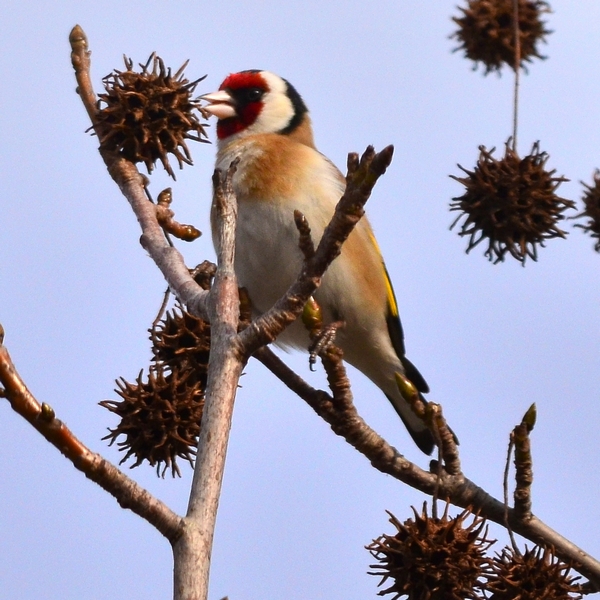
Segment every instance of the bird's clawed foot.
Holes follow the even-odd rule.
[[[338,329],[345,326],[345,321],[336,321],[323,328],[314,336],[308,349],[309,353],[309,363],[310,367],[313,372],[317,357],[330,346],[334,345],[336,333]]]
[[[309,333],[311,343],[308,348],[309,354],[309,364],[312,371],[318,356],[334,344],[337,330],[345,325],[345,321],[339,320],[323,327],[322,312],[320,306],[312,296],[305,306],[302,316],[302,320]]]

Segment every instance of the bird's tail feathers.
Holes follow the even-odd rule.
[[[398,399],[386,394],[386,396],[400,417],[413,440],[420,450],[430,456],[435,446],[434,436],[421,419],[414,414],[404,399]],[[428,402],[419,394],[424,403]]]

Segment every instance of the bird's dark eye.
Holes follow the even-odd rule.
[[[244,90],[244,100],[247,102],[256,102],[260,100],[264,94],[264,90],[260,88],[256,87],[252,87]]]

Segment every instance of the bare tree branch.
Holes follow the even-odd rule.
[[[130,509],[152,525],[173,543],[180,537],[182,530],[182,518],[127,476],[115,466],[104,458],[88,449],[69,429],[65,424],[55,417],[53,409],[47,404],[40,404],[31,393],[19,375],[5,346],[0,337],[0,382],[3,387],[2,395],[8,400],[14,410],[23,417],[80,470],[90,479],[112,495],[122,507]]]
[[[325,346],[321,355],[333,394],[312,388],[263,346],[273,341],[302,311],[308,299],[317,288],[327,268],[339,253],[343,243],[364,212],[363,208],[379,176],[384,173],[391,160],[393,148],[389,147],[377,155],[370,147],[360,159],[354,154],[349,155],[346,191],[316,250],[310,244],[310,223],[296,214],[305,261],[298,279],[272,309],[237,334],[239,305],[233,266],[235,211],[229,181],[216,181],[216,199],[221,202],[219,270],[210,296],[195,284],[179,252],[168,244],[157,220],[156,206],[147,200],[143,178],[133,164],[100,147],[100,152],[111,175],[129,201],[142,229],[141,242],[163,273],[173,291],[190,312],[210,319],[215,343],[211,356],[207,405],[200,438],[198,460],[187,515],[183,522],[175,515],[180,536],[172,535],[175,557],[175,599],[180,600],[205,599],[207,591],[210,551],[235,390],[241,370],[247,359],[253,353],[328,422],[335,433],[342,436],[378,469],[427,494],[436,494],[458,506],[475,508],[483,516],[501,524],[505,523],[506,506],[461,474],[457,449],[440,411],[434,410],[427,418],[439,431],[445,470],[433,461],[430,473],[410,462],[365,423],[356,411],[340,354]],[[533,516],[525,504],[516,510],[508,509],[508,523],[511,529],[536,543],[552,545],[561,559],[575,561],[580,572],[589,577],[600,590],[600,563]],[[72,60],[78,83],[78,92],[95,127],[97,111],[96,98],[91,85],[89,53],[84,32],[78,26],[71,32]],[[63,425],[55,419],[51,409],[42,406],[30,413],[31,422],[41,431],[62,431]],[[61,433],[53,442],[57,446],[75,438]],[[3,395],[13,399],[15,391],[5,384]],[[78,456],[85,453],[73,440],[73,450]]]
[[[286,365],[269,348],[262,348],[253,355],[294,392],[307,402],[314,411],[329,424],[334,432],[342,437],[369,460],[375,468],[428,495],[433,495],[436,489],[439,497],[463,508],[472,508],[482,516],[503,526],[506,522],[506,508],[504,503],[493,497],[462,474],[450,475],[444,470],[438,480],[437,464],[432,460],[431,472],[426,472],[408,460],[371,428],[358,414],[349,395],[344,398],[343,415],[336,407],[336,400],[327,392],[313,388]],[[512,530],[535,543],[554,547],[558,556],[565,561],[572,561],[577,564],[577,571],[589,578],[600,590],[600,562],[555,531],[533,515],[524,520],[509,507],[508,512],[508,523]]]
[[[117,154],[100,147],[99,151],[111,176],[129,202],[139,222],[142,232],[140,243],[149,254],[164,275],[170,288],[180,301],[194,314],[207,319],[206,299],[208,294],[194,282],[179,251],[169,244],[157,219],[157,206],[148,200],[145,191],[145,179],[139,172],[135,165]],[[94,130],[98,127],[96,120],[97,109],[96,98],[91,81],[90,70],[90,54],[86,37],[81,27],[75,25],[70,35],[71,59],[78,84],[77,90],[91,120]]]
[[[215,188],[215,204],[217,208],[218,238],[218,268],[209,298],[209,314],[211,325],[211,350],[208,374],[208,381],[191,492],[183,535],[173,546],[175,561],[174,578],[175,600],[205,599],[208,595],[209,572],[213,538],[235,397],[239,379],[246,361],[239,347],[237,331],[239,319],[239,300],[237,284],[233,266],[235,247],[235,231],[237,215],[237,205],[230,182],[236,166],[232,164],[223,181],[220,171],[216,171],[213,180]]]

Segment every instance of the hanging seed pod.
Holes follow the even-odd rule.
[[[576,224],[575,227],[581,228],[593,238],[597,240],[594,247],[597,252],[600,252],[600,170],[596,170],[594,174],[594,180],[593,185],[588,185],[581,181],[585,188],[585,192],[583,196],[584,210],[574,218],[588,219],[585,224]]]
[[[121,402],[106,400],[99,404],[120,417],[121,421],[104,439],[111,445],[122,435],[125,439],[117,443],[118,448],[126,453],[121,463],[132,457],[136,458],[132,468],[140,465],[145,460],[157,468],[157,474],[164,476],[167,469],[171,468],[173,476],[180,475],[177,458],[186,459],[192,466],[197,446],[206,388],[210,341],[210,326],[204,321],[188,313],[179,306],[154,327],[150,329],[153,357],[147,382],[142,380],[142,371],[134,384],[120,378],[116,392],[123,398]]]
[[[393,535],[382,535],[366,547],[379,563],[369,566],[375,570],[369,573],[381,577],[380,586],[390,580],[391,585],[377,594],[381,596],[392,594],[392,600],[403,598],[410,600],[454,600],[479,599],[482,585],[481,578],[490,574],[489,565],[485,553],[494,541],[487,539],[487,528],[484,520],[466,510],[453,519],[448,516],[448,505],[442,518],[429,517],[425,503],[421,515],[413,508],[414,518],[401,523],[390,513],[390,521],[398,531]],[[470,515],[474,517],[468,526],[465,522]]]
[[[190,82],[182,75],[187,62],[173,75],[158,56],[152,54],[140,72],[135,72],[131,59],[125,59],[126,71],[116,70],[103,79],[106,92],[99,95],[99,109],[95,121],[95,129],[98,133],[101,146],[107,150],[120,152],[126,159],[136,163],[143,162],[150,173],[158,159],[171,177],[175,176],[168,159],[168,154],[175,156],[181,169],[184,163],[192,165],[192,161],[186,139],[207,143],[205,125],[200,122],[198,115],[203,114],[198,100],[191,98],[196,86],[204,77]]]
[[[177,369],[180,373],[188,371],[192,372],[191,376],[202,383],[205,388],[210,348],[210,325],[205,321],[183,310],[181,306],[177,306],[175,310],[168,312],[163,320],[155,327],[150,330],[150,338],[152,345],[153,361],[165,369],[169,370]]]
[[[466,57],[475,63],[475,69],[481,62],[484,66],[486,75],[494,71],[499,72],[504,63],[515,69],[515,37],[513,11],[513,0],[469,0],[466,8],[459,8],[463,16],[452,18],[459,28],[450,36],[458,41],[460,45],[453,51],[464,51]],[[536,58],[545,59],[538,51],[538,42],[545,42],[545,36],[551,33],[542,19],[542,14],[552,12],[547,2],[536,0],[518,0],[518,24],[520,40],[520,67]]]
[[[551,550],[535,546],[532,550],[527,549],[523,554],[517,553],[510,548],[503,549],[502,553],[496,556],[492,562],[493,575],[489,578],[486,588],[489,595],[489,600],[574,600],[582,598],[580,585],[574,583],[581,577],[569,575],[571,567],[556,559]]]
[[[485,255],[495,263],[502,262],[507,253],[523,263],[527,256],[537,261],[537,246],[545,247],[545,240],[557,237],[564,238],[567,233],[558,228],[557,222],[565,218],[562,213],[567,209],[576,207],[574,202],[560,197],[555,193],[559,185],[569,179],[554,176],[555,170],[548,171],[544,168],[550,155],[540,151],[538,141],[533,145],[531,153],[521,159],[512,148],[509,140],[506,144],[504,157],[498,160],[493,157],[494,148],[489,151],[483,146],[479,146],[480,154],[475,168],[470,171],[458,165],[467,177],[449,176],[465,186],[465,194],[454,198],[449,210],[461,213],[452,224],[451,229],[464,217],[459,236],[469,236],[467,253],[486,238],[488,245]]]
[[[126,453],[120,464],[124,463],[131,457],[136,458],[132,468],[139,466],[145,459],[156,469],[158,474],[164,477],[166,470],[170,468],[173,476],[180,475],[177,458],[185,459],[193,466],[204,403],[204,389],[202,382],[192,376],[193,372],[189,370],[182,373],[175,369],[166,375],[160,367],[155,367],[149,374],[147,381],[142,381],[142,371],[134,384],[121,379],[116,381],[119,388],[115,390],[123,400],[119,402],[108,400],[100,402],[101,406],[120,416],[121,422],[102,439],[110,440],[109,445],[113,444],[119,436],[124,436],[124,440],[117,443],[118,449]]]

